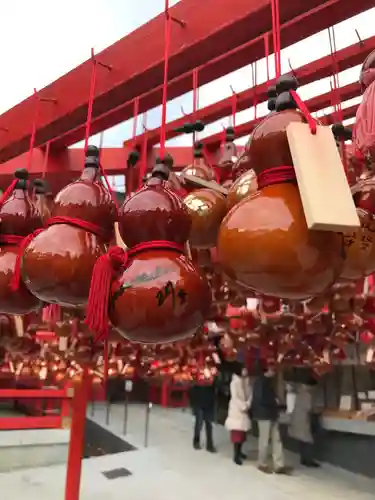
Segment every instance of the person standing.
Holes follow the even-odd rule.
[[[295,405],[291,415],[289,430],[289,436],[299,441],[300,453],[300,460],[301,464],[307,467],[319,467],[320,465],[314,458],[314,448],[313,421],[315,416],[313,412],[313,395],[315,387],[317,383],[315,379],[311,377],[304,383],[297,384],[296,389],[296,394]]]
[[[242,465],[243,461],[246,457],[242,450],[243,443],[245,442],[247,433],[250,429],[250,421],[249,414],[251,391],[248,373],[243,364],[239,362],[233,362],[231,366],[232,374],[232,379],[230,385],[230,398],[227,418],[225,422],[225,426],[230,432],[232,442],[234,451],[233,458],[234,462],[238,465]]]
[[[262,374],[257,377],[254,382],[251,410],[252,419],[257,422],[259,431],[258,446],[258,469],[265,473],[289,474],[291,469],[285,466],[283,446],[281,439],[279,427],[279,404],[274,386],[274,377],[276,373],[273,366],[269,365]],[[271,441],[273,470],[268,464],[269,445]]]
[[[189,391],[190,402],[195,420],[194,426],[193,447],[197,450],[201,449],[201,443],[200,439],[203,426],[205,426],[206,438],[206,450],[211,453],[215,453],[216,449],[213,442],[213,425],[215,409],[215,398],[216,396],[215,381],[211,385],[199,385],[197,384],[191,387]]]

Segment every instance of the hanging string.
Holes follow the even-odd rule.
[[[342,123],[343,121],[343,111],[342,107],[340,87],[339,78],[339,68],[337,58],[336,56],[337,52],[335,30],[333,26],[328,28],[328,32],[330,48],[330,51],[332,59],[332,72],[331,93],[332,97],[331,101],[334,109],[334,113],[336,117],[335,120]],[[345,143],[345,141],[341,139],[340,142],[340,150],[343,163],[344,169],[348,176],[348,166],[347,153]]]
[[[89,91],[88,107],[87,116],[85,127],[84,154],[84,162],[85,160],[86,154],[91,133],[91,129],[93,110],[93,106],[95,95],[96,84],[97,70],[97,62],[95,58],[94,50],[92,47],[91,52],[91,56],[92,66],[90,82]],[[105,182],[107,188],[111,196],[112,200],[115,205],[117,210],[119,210],[118,202],[111,186],[102,166],[101,161],[99,165],[100,169],[100,173]]]
[[[42,179],[45,179],[46,175],[48,162],[49,158],[50,148],[50,141],[48,141],[46,145],[46,149],[45,150],[43,163],[42,174]]]
[[[299,110],[301,111],[305,118],[309,126],[310,130],[313,135],[315,135],[317,131],[317,123],[316,121],[311,114],[307,107],[305,103],[300,97],[295,90],[290,90],[290,94],[291,94]]]
[[[143,186],[143,180],[146,175],[147,175],[148,153],[148,145],[147,134],[145,133],[147,129],[147,113],[143,113],[143,125],[142,123],[143,130],[143,137],[141,149],[141,162],[139,171],[139,175],[138,190],[142,188]]]
[[[333,108],[334,107],[337,116],[337,120],[342,122],[343,118],[343,114],[342,109],[340,92],[339,75],[339,71],[338,62],[336,56],[337,51],[336,46],[336,42],[334,26],[330,28],[328,28],[328,32],[330,48],[330,51],[332,59],[332,69],[333,67],[332,77],[333,85],[332,94],[334,102]]]
[[[36,135],[37,125],[39,114],[39,106],[40,102],[38,96],[37,90],[34,87],[34,98],[35,102],[34,107],[34,114],[32,128],[32,132],[31,132],[29,148],[27,164],[27,170],[30,170],[30,166],[31,168],[33,154]]]
[[[167,102],[168,80],[169,56],[170,47],[171,31],[171,23],[172,21],[169,12],[169,0],[165,0],[165,29],[164,52],[164,74],[163,83],[162,106],[162,113],[160,135],[160,156],[163,161],[165,154],[166,132],[167,108]]]
[[[93,109],[93,105],[95,94],[96,82],[97,68],[97,64],[94,53],[94,49],[91,49],[91,56],[92,66],[90,84],[89,90],[88,109],[86,122],[85,129],[84,152],[85,155],[86,153],[91,132],[91,126]]]
[[[272,27],[273,41],[275,64],[275,70],[276,78],[279,78],[281,75],[281,55],[280,32],[280,27],[279,4],[279,0],[271,0],[272,20]]]
[[[267,84],[269,83],[270,79],[269,60],[269,35],[267,32],[264,36],[264,42],[265,54],[266,68],[266,72]]]
[[[254,118],[255,121],[257,118],[257,107],[258,103],[257,84],[257,64],[256,62],[251,65],[252,75],[253,95]],[[268,72],[268,61],[267,63],[267,74]]]
[[[134,99],[133,110],[133,126],[132,135],[133,141],[136,137],[137,133],[138,120],[139,110],[139,97],[137,97]]]
[[[199,103],[198,82],[198,70],[199,69],[195,68],[192,73],[193,79],[193,121],[196,121],[197,109],[198,111]],[[195,130],[193,133],[193,151],[197,140],[197,133]],[[194,157],[194,150],[193,152],[193,159]]]
[[[232,126],[235,131],[236,125],[236,120],[237,108],[238,98],[237,94],[231,86],[232,94],[231,104],[232,112]]]
[[[36,135],[37,125],[39,114],[39,102],[40,104],[37,91],[34,87],[34,95],[35,103],[34,114],[30,139],[28,155],[27,164],[27,170],[29,171],[32,164],[32,160],[33,154]],[[3,193],[0,199],[0,207],[2,207],[12,193],[18,181],[18,178],[14,178],[8,187]]]

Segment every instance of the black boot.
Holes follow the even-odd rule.
[[[193,442],[193,446],[194,450],[200,450],[202,448],[200,443],[198,439],[194,439]]]
[[[213,443],[213,431],[212,424],[210,421],[206,421],[206,450],[211,453],[216,453],[217,451]]]
[[[234,454],[233,458],[234,462],[238,465],[242,465],[241,450],[241,443],[234,443]]]
[[[301,459],[301,465],[302,465],[309,468],[319,468],[320,466],[320,464],[314,460],[312,459]]]

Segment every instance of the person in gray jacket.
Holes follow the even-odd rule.
[[[301,464],[307,467],[319,467],[319,463],[314,460],[314,438],[312,430],[312,426],[314,415],[313,393],[317,383],[315,379],[312,377],[304,383],[296,384],[296,394],[295,405],[291,415],[289,430],[289,436],[299,441],[300,451],[300,458]]]
[[[275,367],[270,365],[254,380],[251,408],[251,418],[257,423],[259,432],[258,449],[258,469],[264,473],[291,474],[291,468],[285,466],[284,459],[283,445],[281,440],[279,428],[279,418],[280,408],[274,385]],[[271,444],[273,463],[273,469],[268,464],[269,444]]]

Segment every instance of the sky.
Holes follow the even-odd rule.
[[[49,0],[15,0],[1,2],[0,11],[1,24],[0,37],[2,71],[0,101],[0,114],[30,95],[34,87],[40,89],[90,57],[91,46],[99,52],[161,12],[164,7],[164,0],[77,0],[53,1]],[[294,68],[329,54],[330,50],[328,34],[326,30],[281,51],[282,72],[289,71],[288,58]],[[199,103],[202,107],[231,95],[231,86],[237,93],[253,86],[251,66],[247,66],[199,89]],[[375,34],[375,8],[335,26],[336,45],[338,50],[358,41],[356,29],[363,40]],[[131,136],[132,124],[131,120],[105,132],[102,138],[103,146],[118,147]],[[180,117],[183,109],[186,114],[192,111],[192,92],[168,102],[168,121]],[[299,91],[302,98],[307,99],[330,90],[329,78],[303,87]],[[340,86],[356,81],[359,74],[359,66],[338,75]],[[230,117],[206,127],[201,137],[221,131],[230,122]],[[147,112],[148,128],[160,126],[161,107]],[[266,64],[264,59],[257,62],[257,84],[266,81]],[[251,120],[254,116],[254,109],[249,109],[237,114],[237,124]],[[183,136],[167,142],[169,146],[190,144],[191,139]],[[259,105],[257,109],[258,117],[266,113],[266,105]],[[343,104],[343,108],[360,101],[356,99]],[[98,144],[101,139],[97,135],[90,142]],[[270,59],[271,77],[274,65]],[[179,0],[170,0],[172,6]],[[244,138],[238,143],[244,143]]]

